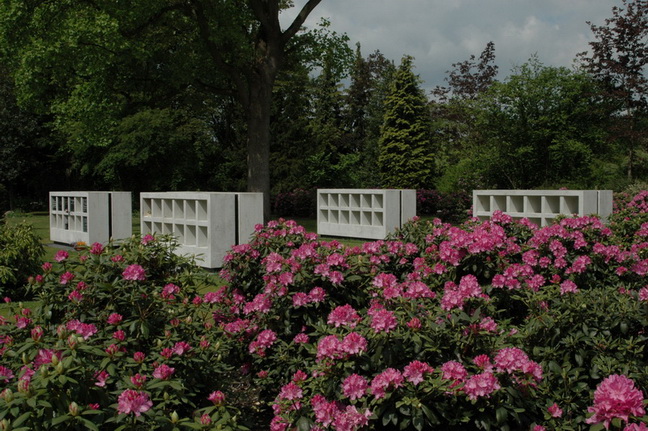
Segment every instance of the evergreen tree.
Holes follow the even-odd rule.
[[[412,71],[412,57],[405,56],[396,72],[388,95],[385,101],[385,111],[379,144],[379,168],[381,175],[382,187],[391,188],[418,188],[429,187],[433,173],[434,159],[429,147],[429,126],[427,100],[420,86],[420,80]]]

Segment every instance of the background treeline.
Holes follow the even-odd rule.
[[[312,189],[330,187],[399,187],[459,194],[457,202],[474,188],[596,188],[620,190],[648,179],[648,85],[646,81],[646,1],[637,2],[615,10],[606,27],[591,26],[596,38],[589,52],[579,55],[575,68],[545,66],[535,55],[499,79],[494,43],[486,43],[483,53],[451,66],[444,85],[426,93],[415,71],[415,59],[406,55],[397,63],[377,51],[366,55],[358,44],[354,50],[345,36],[331,32],[326,22],[296,38],[274,84],[270,136],[270,174],[275,215],[305,215],[312,210]],[[76,23],[66,30],[75,34],[69,46],[45,45],[22,54],[7,48],[9,39],[5,33],[0,86],[0,210],[45,208],[47,192],[54,189],[114,189],[134,191],[181,190],[246,190],[246,122],[244,113],[231,94],[217,92],[207,70],[200,70],[201,59],[185,54],[196,52],[182,36],[182,27],[164,29],[174,34],[145,33],[127,38],[104,27],[101,31]],[[64,56],[84,55],[84,69]],[[625,29],[624,40],[617,39],[609,29]]]

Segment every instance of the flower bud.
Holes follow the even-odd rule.
[[[56,373],[60,375],[64,373],[64,367],[62,362],[60,362],[56,365],[55,369]]]
[[[71,350],[75,350],[78,344],[78,337],[74,334],[73,334],[69,336],[67,341],[68,345],[68,346]]]
[[[79,407],[76,402],[75,403],[74,401],[69,404],[69,414],[72,416],[78,416],[79,414]]]
[[[165,401],[168,401],[170,398],[169,394],[166,392],[164,392],[163,397]]]
[[[53,366],[57,366],[59,363],[60,362],[58,356],[56,354],[52,354],[51,361],[51,362]]]
[[[4,420],[0,421],[0,430],[3,431],[11,431],[12,427],[10,421],[6,419],[2,419]]]
[[[8,388],[7,388],[1,392],[0,395],[7,403],[11,402],[14,398],[12,390]]]
[[[18,383],[17,388],[20,393],[27,394],[29,391],[29,387],[30,383],[29,380],[20,380]]]
[[[170,417],[171,423],[175,424],[176,423],[179,421],[179,417],[176,411],[173,411]]]
[[[21,359],[24,365],[26,365],[30,363],[30,362],[26,354],[26,353],[23,352],[21,356]]]

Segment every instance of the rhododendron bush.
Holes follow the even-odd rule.
[[[254,429],[289,430],[424,430],[508,429],[513,430],[646,429],[645,401],[648,387],[648,354],[645,350],[648,321],[648,223],[630,223],[620,215],[607,226],[595,217],[564,218],[544,228],[497,213],[489,222],[470,221],[455,227],[437,220],[415,220],[386,239],[354,247],[322,239],[290,221],[280,220],[259,226],[248,244],[233,246],[219,274],[224,284],[171,253],[163,240],[149,237],[106,250],[97,245],[75,257],[61,253],[29,286],[43,301],[42,313],[19,308],[3,326],[1,419],[33,430],[44,417],[52,430],[92,424],[103,429],[212,429],[247,426]],[[646,210],[638,203],[630,211],[643,217]]]

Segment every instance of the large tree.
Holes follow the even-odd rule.
[[[505,188],[524,188],[574,186],[605,186],[595,173],[595,160],[602,160],[609,157],[605,130],[610,113],[608,100],[600,96],[598,85],[587,74],[571,71],[565,68],[547,67],[534,58],[527,63],[514,69],[512,74],[503,82],[494,83],[492,88],[480,99],[476,126],[490,145],[472,157],[481,158],[492,156],[490,166],[486,166],[494,185]]]
[[[627,179],[633,181],[635,174],[635,168],[648,162],[648,154],[644,154],[648,146],[648,80],[646,76],[648,65],[648,0],[623,0],[623,7],[613,7],[611,18],[605,20],[605,24],[601,26],[588,22],[596,40],[590,42],[591,52],[585,52],[579,55],[585,68],[594,78],[603,82],[608,96],[618,101],[618,109],[616,113],[617,123],[614,134],[625,143],[627,158]],[[643,162],[637,159],[643,150]]]
[[[412,58],[407,56],[402,59],[400,66],[396,72],[385,103],[385,110],[379,145],[380,150],[379,165],[383,187],[392,188],[420,188],[429,187],[434,169],[434,161],[429,146],[429,122],[427,108],[427,100],[420,86],[419,77],[412,72]]]
[[[0,13],[0,41],[3,57],[15,66],[20,99],[24,104],[56,115],[59,128],[66,133],[75,153],[100,154],[94,149],[108,147],[113,144],[115,125],[124,118],[136,114],[144,108],[163,109],[181,105],[204,111],[216,98],[233,97],[242,108],[247,125],[248,191],[263,192],[265,197],[265,215],[269,217],[269,147],[272,92],[277,75],[292,52],[302,48],[296,38],[305,20],[321,0],[308,0],[284,29],[279,18],[282,10],[293,7],[292,2],[283,0],[145,0],[134,2],[63,0],[55,2],[15,0],[4,0]]]

